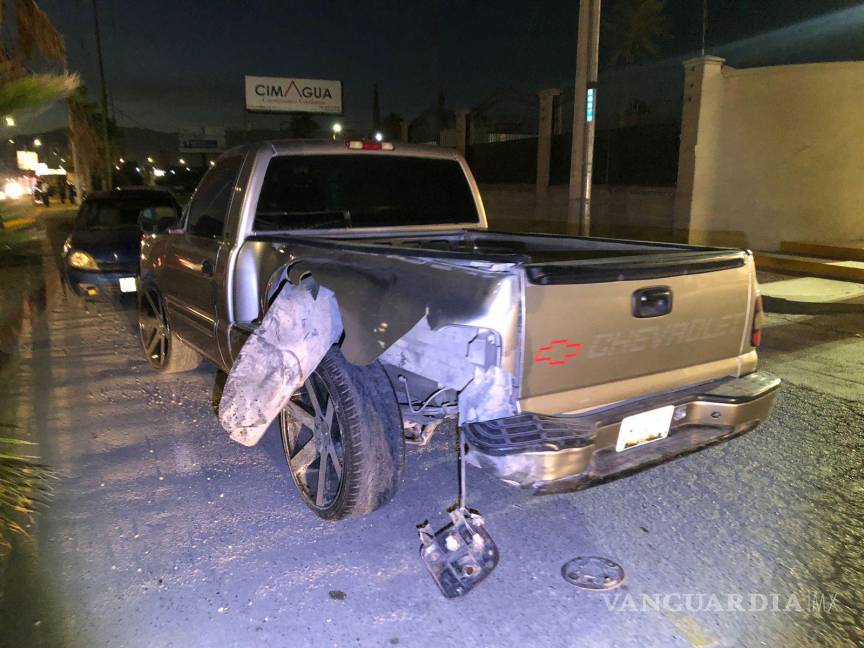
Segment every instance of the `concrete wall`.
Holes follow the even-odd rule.
[[[689,242],[739,245],[764,250],[775,250],[783,240],[822,241],[864,239],[864,107],[864,62],[825,63],[736,70],[724,65],[722,59],[708,57],[685,62],[685,89],[678,185],[680,194],[676,208],[676,227],[690,229]]]
[[[594,185],[592,195],[592,236],[614,236],[665,241],[674,240],[673,215],[674,187],[627,187]],[[495,229],[576,234],[579,226],[568,222],[568,187],[564,185],[551,186],[544,192],[537,192],[535,185],[486,185],[480,187],[490,227]]]

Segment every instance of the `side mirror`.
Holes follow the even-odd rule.
[[[175,216],[171,216],[167,217],[162,217],[157,220],[155,227],[155,231],[158,233],[166,233],[171,229],[176,227],[179,223],[179,219]]]

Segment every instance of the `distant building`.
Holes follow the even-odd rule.
[[[454,111],[446,108],[444,94],[440,93],[435,104],[431,106],[409,123],[408,130],[408,138],[410,142],[436,145],[450,147],[455,147],[456,143],[455,127],[456,123],[456,117]]]
[[[472,108],[470,113],[469,142],[473,144],[504,142],[536,137],[537,111],[537,94],[522,92],[511,86],[498,89]]]

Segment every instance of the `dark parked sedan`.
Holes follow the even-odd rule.
[[[91,194],[82,205],[76,218],[72,230],[63,247],[63,259],[68,283],[78,295],[91,296],[119,291],[123,293],[135,292],[140,250],[140,238],[142,233],[161,231],[175,224],[179,219],[180,207],[172,195],[166,191],[145,189],[121,190]]]

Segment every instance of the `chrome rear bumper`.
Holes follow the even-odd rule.
[[[730,378],[682,390],[653,396],[577,415],[548,416],[526,413],[514,417],[466,425],[465,432],[469,450],[466,458],[475,465],[488,470],[506,482],[542,493],[569,491],[648,467],[719,442],[751,430],[767,418],[772,410],[781,380],[768,372],[755,372],[741,378]],[[618,452],[616,447],[621,421],[627,416],[669,405],[676,406],[668,437]]]

